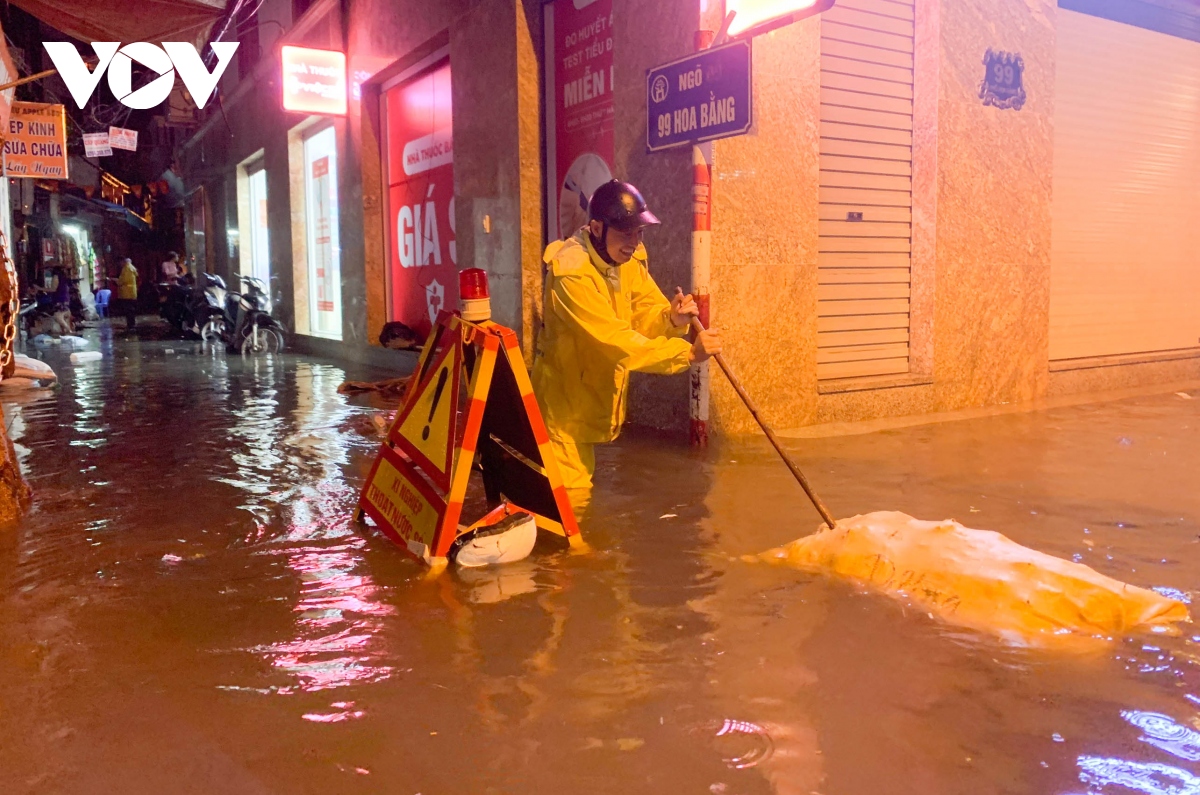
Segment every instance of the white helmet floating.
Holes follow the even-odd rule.
[[[531,553],[537,538],[536,521],[532,515],[523,511],[515,511],[492,524],[475,527],[459,535],[450,547],[448,557],[460,567],[477,567],[514,562],[524,559]]]

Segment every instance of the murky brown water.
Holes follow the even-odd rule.
[[[1184,637],[1124,639],[1099,656],[1081,658],[1008,648],[840,584],[729,558],[789,541],[818,524],[798,488],[763,443],[728,445],[697,458],[676,443],[643,437],[601,451],[598,493],[582,523],[593,553],[576,557],[546,544],[526,563],[428,580],[383,539],[363,534],[349,518],[376,442],[353,430],[372,410],[335,394],[343,369],[300,357],[255,361],[199,355],[186,343],[107,343],[104,362],[76,368],[51,355],[64,380],[62,392],[4,407],[38,503],[21,526],[0,530],[0,793],[823,793],[1006,793],[1200,795],[1200,627],[1191,625]],[[1194,594],[1200,585],[1200,401],[1166,396],[792,444],[835,515],[890,508],[928,519],[953,517],[1137,584]]]

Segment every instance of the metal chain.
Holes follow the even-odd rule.
[[[15,343],[18,335],[19,301],[18,282],[14,264],[8,254],[7,240],[0,230],[0,262],[3,266],[0,270],[0,325],[0,344],[0,379],[11,377],[15,370]]]

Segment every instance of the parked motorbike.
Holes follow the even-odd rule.
[[[243,354],[278,353],[284,349],[284,340],[281,328],[278,323],[270,314],[271,304],[265,283],[256,277],[242,276],[245,287],[237,302],[238,312],[232,338],[233,347]]]
[[[244,292],[239,294],[228,290],[223,279],[215,275],[208,275],[202,298],[204,305],[195,310],[202,319],[199,323],[199,334],[206,343],[223,342],[229,351],[245,354],[278,353],[285,347],[281,326],[270,314],[270,302],[263,281],[254,277],[243,276]]]
[[[232,329],[235,324],[237,295],[228,292],[225,282],[220,276],[213,274],[206,274],[204,289],[193,291],[192,302],[192,312],[196,326],[196,332],[204,343],[225,343],[227,329]],[[232,306],[229,305],[232,298]]]

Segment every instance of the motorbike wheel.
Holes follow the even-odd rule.
[[[200,332],[201,340],[205,343],[215,344],[223,342],[225,330],[224,320],[219,317],[212,317],[205,323]]]
[[[242,355],[253,355],[265,353],[269,354],[280,353],[284,347],[284,341],[281,333],[273,328],[259,326],[244,337],[241,346]]]

